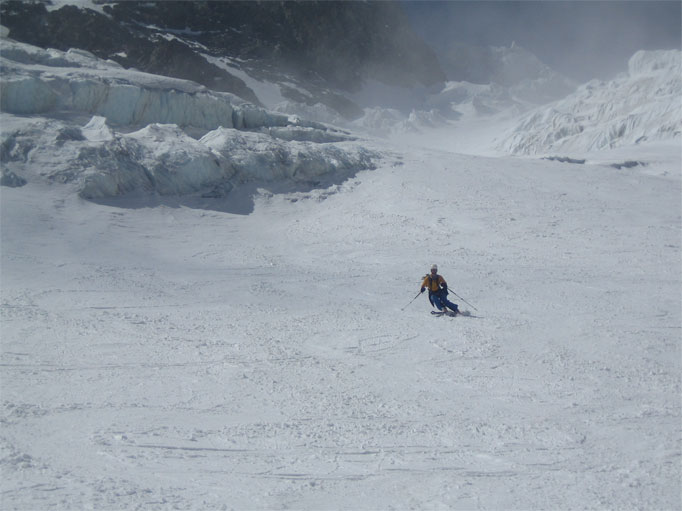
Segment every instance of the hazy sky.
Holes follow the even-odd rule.
[[[417,32],[436,49],[443,48],[451,41],[466,42],[479,45],[505,46],[513,41],[532,52],[551,68],[581,82],[594,78],[608,79],[627,68],[627,59],[640,49],[680,49],[682,44],[682,13],[680,0],[547,1],[423,1],[405,1],[404,5]]]

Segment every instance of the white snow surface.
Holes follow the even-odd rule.
[[[100,111],[55,110],[41,93],[30,97],[12,85],[10,90],[31,112],[1,113],[3,186],[0,190],[0,367],[2,407],[0,418],[0,495],[3,509],[679,509],[681,490],[681,173],[679,137],[585,154],[585,165],[507,156],[462,155],[443,125],[427,143],[427,131],[411,139],[373,140],[285,116],[285,124],[261,122],[257,131],[213,126],[199,138],[177,123],[114,124]],[[63,108],[64,89],[84,82],[82,67],[45,64],[52,59],[90,59],[88,55],[52,53],[2,76],[55,91]],[[465,316],[433,317],[425,295],[417,295],[423,275],[435,261]],[[148,76],[157,97],[167,97],[174,112],[181,95],[212,95],[185,82],[180,89],[161,78]],[[102,82],[141,89],[139,73],[104,67]],[[486,148],[485,124],[478,123],[467,133],[474,147]],[[270,113],[254,108],[251,119],[271,120]]]

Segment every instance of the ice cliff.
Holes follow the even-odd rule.
[[[347,133],[319,123],[304,121],[297,117],[271,112],[250,104],[231,94],[212,91],[193,82],[124,69],[114,62],[100,59],[82,50],[46,50],[5,39],[2,43],[0,97],[3,121],[0,130],[0,159],[3,165],[3,184],[12,185],[39,180],[73,184],[84,198],[110,197],[141,190],[166,195],[198,193],[214,197],[225,195],[235,184],[255,180],[265,181],[286,180],[297,182],[314,181],[325,175],[354,172],[373,167],[373,160],[380,156],[363,148]],[[31,169],[42,168],[40,175],[31,175]]]

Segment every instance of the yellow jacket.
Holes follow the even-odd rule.
[[[430,292],[438,292],[443,284],[447,285],[445,280],[442,276],[438,275],[434,278],[430,275],[426,275],[422,283],[421,287],[429,289]]]

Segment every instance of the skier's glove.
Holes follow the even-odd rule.
[[[421,287],[420,292],[420,294],[424,292],[425,291],[425,287]]]

